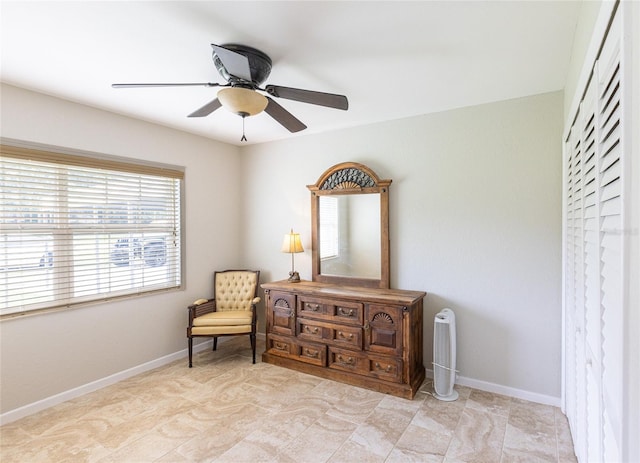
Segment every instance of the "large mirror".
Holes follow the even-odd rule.
[[[389,257],[388,190],[391,180],[380,180],[372,170],[361,164],[349,162],[336,165],[324,172],[315,185],[308,185],[312,195],[312,271],[313,281],[359,286],[389,288]]]

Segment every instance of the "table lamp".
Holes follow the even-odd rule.
[[[281,251],[285,253],[290,253],[292,261],[292,269],[289,275],[288,281],[294,283],[300,281],[300,277],[298,272],[294,270],[294,254],[304,251],[301,241],[299,233],[294,233],[292,228],[291,233],[285,234],[283,242]]]

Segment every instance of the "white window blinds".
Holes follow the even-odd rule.
[[[0,315],[5,315],[66,306],[152,291],[179,287],[181,283],[180,226],[181,193],[183,173],[177,170],[79,156],[24,149],[2,145],[0,155]]]
[[[323,259],[338,257],[339,253],[339,237],[338,198],[334,196],[321,196],[319,203],[319,213],[321,218],[319,231],[320,243],[320,258]]]

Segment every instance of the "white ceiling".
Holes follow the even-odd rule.
[[[350,98],[348,112],[281,99],[276,100],[309,127],[294,136],[264,113],[246,119],[247,143],[257,143],[559,90],[564,87],[580,2],[568,1],[348,1],[227,2],[153,1],[137,2],[51,1],[1,1],[1,60],[0,75],[2,82],[239,145],[243,119],[221,108],[205,118],[185,117],[215,97],[217,88],[196,87],[172,88],[112,89],[112,82],[224,82],[213,65],[210,44],[240,43],[260,49],[272,58],[273,70],[265,83],[342,94]]]

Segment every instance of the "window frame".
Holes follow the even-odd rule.
[[[163,292],[183,290],[185,286],[185,206],[185,167],[98,153],[17,141],[0,138],[0,157],[49,163],[53,163],[60,167],[101,169],[105,175],[132,174],[139,182],[144,178],[155,178],[165,183],[170,180],[179,198],[174,197],[178,209],[173,217],[173,232],[175,247],[170,247],[165,252],[176,252],[175,259],[170,259],[174,269],[167,268],[167,275],[165,279],[159,278],[160,284],[149,284],[145,282],[140,286],[126,290],[108,288],[107,292],[96,292],[85,297],[73,297],[71,286],[66,291],[66,296],[62,299],[58,297],[46,302],[10,307],[9,305],[1,307],[0,320],[39,313],[63,310],[117,300],[145,296]],[[51,235],[61,232],[59,228],[42,224],[27,224],[26,229],[47,233]],[[70,212],[62,230],[75,240],[77,230],[71,222]],[[158,234],[158,227],[154,225],[147,228],[145,223],[137,224],[137,231],[143,234]],[[105,229],[90,231],[89,235],[99,239],[102,235],[115,233],[107,225]],[[130,230],[135,227],[125,227],[123,232],[135,236]],[[11,231],[8,227],[3,233],[10,237]],[[103,265],[96,259],[96,266]],[[167,235],[167,227],[161,232]],[[69,243],[69,249],[76,244]],[[81,233],[87,234],[86,228]],[[171,211],[164,208],[162,212]],[[144,266],[148,266],[145,258]],[[75,268],[71,264],[68,269]],[[28,230],[25,235],[30,235]]]

